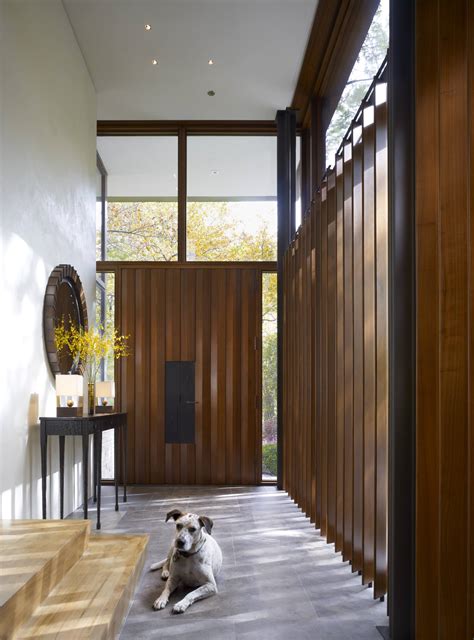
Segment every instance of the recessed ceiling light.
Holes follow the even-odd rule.
[[[215,91],[211,90],[210,89],[207,93],[207,95],[211,97],[215,96]]]
[[[210,172],[212,176],[216,176],[219,175],[219,171],[215,169],[214,170],[210,170],[212,171]]]
[[[208,62],[209,65],[213,65],[214,63],[213,59],[209,59]]]
[[[145,24],[145,29],[146,31],[150,31],[151,29],[151,25],[149,24]]]
[[[152,62],[153,65],[157,65],[158,64],[158,60],[157,59],[153,59]]]

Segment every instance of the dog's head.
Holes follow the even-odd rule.
[[[201,541],[203,530],[210,534],[213,526],[213,522],[209,517],[188,513],[183,513],[176,508],[168,513],[165,520],[166,522],[171,518],[175,521],[176,525],[175,546],[180,551],[188,552]]]

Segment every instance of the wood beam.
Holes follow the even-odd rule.
[[[97,136],[117,136],[178,135],[180,130],[184,129],[188,135],[277,135],[276,125],[274,121],[257,120],[131,120],[98,120],[97,125]]]
[[[317,8],[292,103],[292,108],[298,110],[298,121],[305,127],[309,126],[311,115],[311,101],[313,97],[324,98],[325,110],[323,117],[323,126],[327,128],[365,37],[380,0],[320,0]]]

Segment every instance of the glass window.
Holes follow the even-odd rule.
[[[108,174],[107,184],[106,250],[107,260],[129,261],[168,261],[177,260],[178,234],[177,179],[178,153],[176,136],[130,136],[116,137],[98,137],[98,150]]]
[[[276,480],[277,474],[277,273],[263,273],[262,278],[262,480]]]
[[[105,260],[105,247],[103,242],[105,229],[103,227],[102,211],[106,204],[105,198],[106,196],[104,186],[103,176],[101,170],[97,166],[96,173],[96,260]]]
[[[257,261],[276,260],[277,248],[276,138],[271,136],[196,136],[187,138],[187,259],[199,261]]]
[[[112,332],[115,328],[115,274],[111,273],[98,273],[96,280],[96,325],[101,331]],[[103,433],[102,454],[102,475],[103,479],[114,479],[114,441],[113,430],[108,430]],[[112,356],[102,361],[98,377],[98,380],[115,380],[115,361]]]
[[[335,155],[341,143],[342,139],[349,127],[371,83],[386,55],[389,42],[389,0],[381,0],[363,44],[326,133],[326,166],[333,166]]]

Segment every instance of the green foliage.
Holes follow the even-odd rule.
[[[189,202],[187,206],[187,233],[188,253],[191,259],[206,261],[215,261],[276,260],[276,233],[271,227],[271,218],[276,216],[273,203],[263,202],[251,203],[256,208],[252,214],[252,226],[250,230],[232,207],[233,203],[221,202]],[[109,202],[107,210],[107,259],[123,261],[130,260],[161,261],[177,261],[178,225],[177,202],[156,202]],[[100,245],[100,233],[97,240]]]
[[[277,476],[277,444],[262,444],[262,469],[263,473],[275,476]]]
[[[262,392],[263,416],[263,420],[266,421],[276,416],[277,412],[277,334],[273,333],[264,337],[263,341],[262,358],[262,379],[263,387]]]

